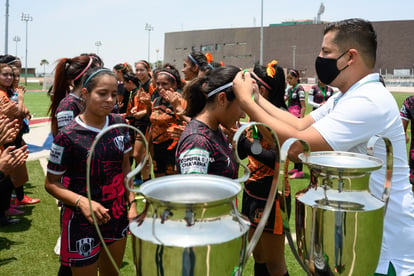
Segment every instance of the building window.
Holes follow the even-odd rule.
[[[214,45],[212,44],[208,45],[201,45],[201,48],[200,48],[202,52],[209,52],[214,51]]]
[[[237,55],[236,58],[250,58],[253,56],[250,54],[246,55]]]
[[[220,44],[216,44],[215,46],[215,50],[218,51],[221,49],[221,45]]]

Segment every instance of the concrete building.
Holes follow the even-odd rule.
[[[243,68],[252,67],[254,63],[259,61],[260,53],[260,26],[251,28],[217,29],[167,33],[165,34],[164,61],[175,64],[178,68],[182,68],[183,60],[193,50],[211,53],[215,61],[222,61],[226,64],[239,66]],[[294,67],[302,72],[302,78],[315,78],[314,61],[320,50],[324,26],[323,24],[309,24],[312,22],[304,21],[305,25],[294,22],[287,22],[264,27],[263,60],[265,64],[274,59],[278,61],[280,66],[287,68]],[[414,53],[413,49],[414,41],[414,20],[409,21],[390,21],[372,22],[377,33],[378,45],[376,71],[382,74],[393,74],[394,70],[401,72],[407,72],[414,76]]]

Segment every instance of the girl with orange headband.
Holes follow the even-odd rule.
[[[275,151],[268,142],[264,139],[260,132],[249,129],[245,136],[240,137],[238,151],[242,159],[248,156],[248,166],[251,173],[250,177],[245,183],[245,188],[243,194],[242,213],[248,217],[251,224],[249,232],[250,239],[261,219],[272,183],[273,177],[275,173],[274,169],[277,158]],[[254,276],[271,275],[288,275],[285,260],[284,250],[285,242],[278,198],[274,203],[268,220],[261,236],[253,252],[253,256],[255,261],[254,268]],[[277,61],[273,60],[266,67],[256,63],[252,72],[250,72],[250,76],[256,81],[258,92],[271,103],[279,108],[287,110],[284,100],[284,93],[286,85],[284,72],[282,68],[277,65]],[[254,151],[252,146],[257,142],[260,143],[262,150],[259,152]],[[288,186],[286,190],[288,205],[288,213],[290,213],[290,194]]]

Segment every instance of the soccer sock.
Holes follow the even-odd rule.
[[[22,201],[24,197],[24,191],[23,184],[22,186],[15,188],[16,197],[18,201]]]
[[[254,275],[257,276],[270,276],[270,274],[267,269],[266,264],[267,263],[259,263],[255,262],[254,267]]]
[[[72,276],[72,272],[70,267],[68,266],[61,265],[58,272],[58,276]]]

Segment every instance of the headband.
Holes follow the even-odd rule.
[[[90,56],[89,59],[90,57],[89,62],[82,72],[77,76],[72,80],[75,81],[79,78],[85,73],[92,63],[93,60]]]
[[[290,69],[289,72],[290,73],[291,73],[297,77],[298,77],[298,75],[294,70]]]
[[[172,74],[168,72],[164,71],[160,71],[159,73],[158,71],[158,76],[160,74],[164,74],[169,76],[176,82],[177,81],[175,76]]]
[[[266,83],[258,76],[253,72],[254,73],[250,75],[254,78],[252,79],[254,79],[259,82],[263,85],[269,90],[271,91],[272,90],[270,86]]]
[[[83,84],[83,88],[86,88],[87,85],[90,80],[99,73],[105,71],[113,73],[112,72],[112,71],[106,68],[102,68],[100,69],[99,69],[91,74],[85,81]]]
[[[192,61],[195,65],[199,65],[195,58],[191,56],[193,55],[189,54],[188,56]]]
[[[207,98],[208,98],[218,93],[219,92],[223,91],[223,90],[233,86],[233,82],[229,82],[229,83],[223,85],[215,89],[207,94]]]
[[[149,66],[145,61],[141,60],[137,62],[137,64],[141,64],[140,63],[144,65],[146,67],[147,71],[151,71],[150,70]]]
[[[6,63],[9,65],[15,62],[21,60],[17,58],[16,58]]]

